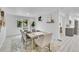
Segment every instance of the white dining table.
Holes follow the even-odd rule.
[[[30,32],[32,33],[27,33],[27,34],[32,40],[32,51],[34,48],[34,39],[37,38],[39,37],[37,36],[43,35],[50,34],[52,33],[44,32]]]
[[[31,33],[27,33],[27,34],[30,38],[34,38],[40,35],[44,35],[46,33],[42,32],[33,32]]]

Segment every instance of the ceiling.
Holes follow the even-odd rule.
[[[6,7],[4,8],[6,12],[6,13],[20,15],[31,16],[35,16],[44,15],[51,14],[55,12],[60,11],[64,13],[79,13],[79,8],[77,7]]]

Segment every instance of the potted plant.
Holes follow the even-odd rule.
[[[33,21],[31,26],[34,27],[35,27],[35,22]]]
[[[4,17],[4,11],[1,11],[1,16]]]
[[[28,20],[24,20],[26,21],[23,21],[23,25],[27,26],[28,24]]]
[[[38,19],[38,21],[42,21],[41,18],[43,17],[39,16]]]
[[[24,30],[28,30],[28,20],[23,20],[23,28]]]
[[[31,25],[32,27],[32,31],[35,31],[35,22],[33,21]]]
[[[17,27],[21,27],[22,23],[21,21],[17,21]]]

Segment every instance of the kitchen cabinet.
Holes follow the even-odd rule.
[[[66,28],[65,31],[66,36],[73,36],[74,34],[74,28]]]

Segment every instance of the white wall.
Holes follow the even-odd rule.
[[[56,11],[55,10],[52,14],[52,15],[54,18],[54,23],[47,23],[47,19],[46,16],[42,16],[42,21],[38,21],[38,18],[36,21],[36,28],[39,30],[47,32],[51,32],[53,34],[52,37],[54,39],[58,39],[58,12]],[[50,15],[49,14],[49,16],[50,16]]]
[[[21,33],[20,32],[17,27],[17,21],[15,20],[20,19],[24,19],[26,17],[22,16],[19,16],[8,14],[6,16],[6,32],[7,36],[17,35]]]
[[[19,35],[20,33],[20,31],[18,27],[17,26],[17,20],[26,19],[34,21],[32,20],[35,20],[30,17],[21,16],[17,15],[7,14],[6,17],[6,32],[7,36]]]

